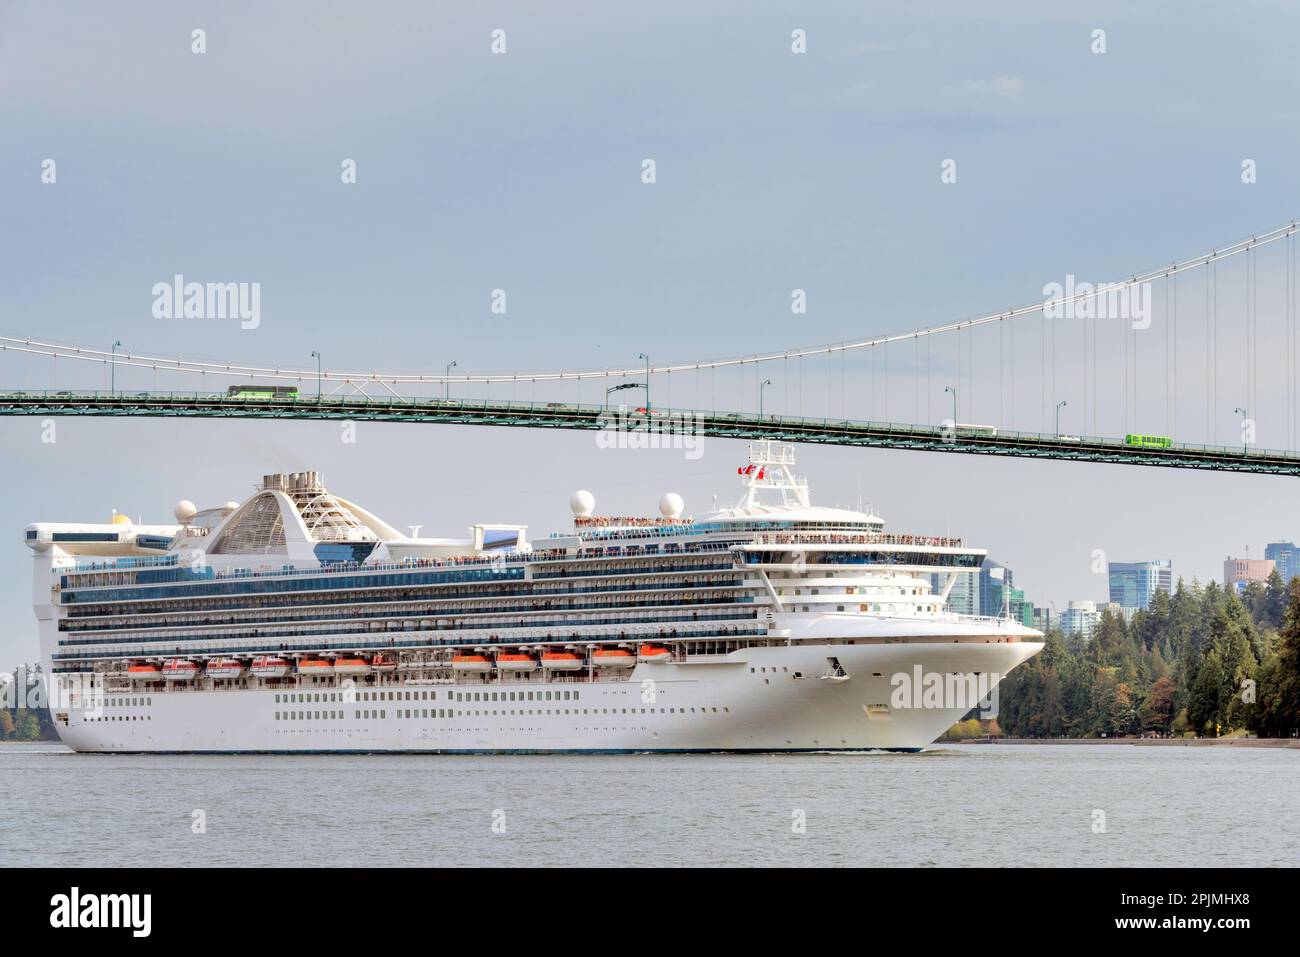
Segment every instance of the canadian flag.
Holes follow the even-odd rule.
[[[760,480],[764,479],[765,469],[760,468],[756,477]]]

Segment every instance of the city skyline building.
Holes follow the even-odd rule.
[[[1108,562],[1109,600],[1123,608],[1145,610],[1149,608],[1156,592],[1162,590],[1168,595],[1173,595],[1172,559],[1160,559],[1140,562]]]
[[[1224,562],[1224,587],[1233,589],[1237,594],[1241,594],[1247,584],[1251,582],[1265,583],[1276,566],[1272,559],[1239,559],[1228,557]]]
[[[1274,561],[1276,567],[1283,580],[1283,584],[1288,584],[1300,571],[1300,550],[1293,542],[1276,542],[1265,545],[1265,559]]]

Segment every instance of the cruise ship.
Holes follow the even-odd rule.
[[[869,511],[813,506],[790,446],[761,441],[735,470],[741,491],[736,504],[690,519],[679,496],[665,493],[654,517],[600,516],[590,492],[573,493],[573,529],[530,541],[525,525],[474,524],[461,539],[406,536],[368,510],[328,491],[317,472],[266,475],[248,499],[201,510],[182,500],[169,524],[142,525],[118,515],[108,524],[35,523],[23,531],[35,563],[34,603],[55,726],[67,746],[83,752],[523,752],[760,752],[923,749],[976,705],[962,687],[986,690],[1042,648],[1041,633],[1004,617],[953,614],[946,601],[959,576],[977,574],[986,552],[957,538],[892,533]]]

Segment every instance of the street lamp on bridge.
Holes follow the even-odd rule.
[[[651,378],[650,367],[650,357],[644,353],[640,353],[638,358],[644,360],[646,364],[646,380],[645,384],[646,398],[646,413],[650,415],[651,409],[650,376]]]
[[[958,416],[958,399],[957,388],[952,386],[945,386],[944,391],[952,394],[953,404],[953,416],[952,420],[954,428],[956,427]]]
[[[458,366],[457,361],[453,360],[445,366],[445,376],[444,380],[445,392],[445,400],[449,400],[449,392],[450,384],[449,377],[451,369]]]
[[[1067,401],[1063,399],[1057,403],[1055,412],[1056,416],[1055,421],[1055,433],[1058,438],[1061,434],[1060,425],[1060,412],[1062,408],[1067,406]]]
[[[763,418],[763,393],[765,388],[773,383],[771,379],[769,378],[760,383],[759,390],[759,416],[760,422]]]
[[[1247,439],[1248,410],[1244,407],[1234,408],[1234,413],[1242,416],[1242,428],[1243,454],[1247,453],[1249,443]]]
[[[317,363],[318,401],[322,398],[322,383],[321,360],[321,355],[318,351],[314,350],[311,353],[311,357],[315,358]]]
[[[110,394],[115,394],[115,369],[116,365],[115,360],[116,349],[122,345],[121,340],[115,340],[110,351]]]

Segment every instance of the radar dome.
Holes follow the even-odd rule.
[[[659,509],[662,515],[666,518],[675,519],[680,517],[684,507],[682,496],[671,492],[664,495],[659,502]]]
[[[574,515],[578,517],[589,517],[593,514],[595,505],[595,497],[588,491],[584,490],[580,490],[573,493],[570,500],[570,507]]]
[[[115,513],[112,520],[112,524],[117,525],[130,525],[131,523],[130,517],[123,513]]]
[[[197,513],[197,509],[193,502],[186,500],[181,500],[174,506],[174,516],[177,522],[182,525],[189,524],[193,519]]]
[[[223,507],[223,512],[232,513],[239,508],[239,503],[234,501],[228,501]]]

